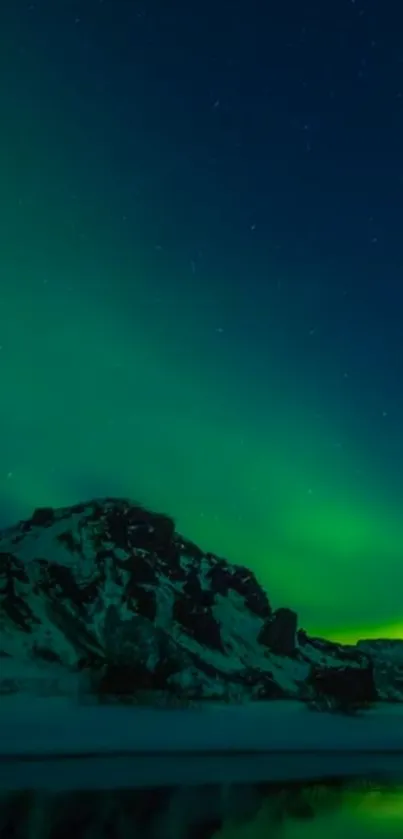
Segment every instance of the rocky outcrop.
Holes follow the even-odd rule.
[[[403,700],[401,662],[383,658],[384,641],[375,650],[366,646],[348,647],[309,637],[297,627],[297,615],[289,609],[273,609],[262,587],[248,568],[235,565],[209,552],[205,552],[176,531],[173,519],[123,499],[106,498],[55,510],[49,508],[36,510],[30,519],[0,533],[0,687],[4,692],[27,688],[23,679],[46,673],[49,679],[75,674],[98,698],[159,699],[181,703],[212,699],[230,702],[282,698],[314,698],[318,691],[318,679],[312,679],[312,671],[346,668],[354,696],[360,694],[360,685],[368,685],[368,672],[374,670],[375,698]]]
[[[397,640],[380,639],[372,641],[358,641],[357,648],[370,658],[374,666],[374,675],[377,692],[380,696],[384,696],[393,701],[402,701],[403,697],[403,641]]]
[[[335,667],[312,667],[309,679],[307,684],[313,688],[316,696],[313,706],[317,708],[343,710],[347,712],[365,708],[377,701],[378,695],[375,682],[373,663],[369,661],[367,665],[359,670],[347,666]]]
[[[280,608],[265,621],[258,637],[259,641],[275,654],[287,656],[291,656],[295,654],[297,649],[297,614],[289,608]]]

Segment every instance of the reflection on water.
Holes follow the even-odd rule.
[[[242,824],[235,825],[228,822],[216,834],[216,839],[265,839],[271,836],[281,839],[350,839],[387,839],[403,835],[403,787],[379,786],[362,782],[357,785],[357,789],[335,789],[333,785],[313,784],[308,787],[289,787],[271,795],[263,804],[254,818]]]
[[[103,792],[90,791],[49,793],[45,791],[3,792],[0,799],[0,836],[4,839],[112,839],[234,839],[325,839],[392,839],[403,836],[403,787],[385,783],[379,784],[362,780],[353,784],[339,780],[336,782],[274,785],[270,784],[237,785],[231,784],[171,787]]]

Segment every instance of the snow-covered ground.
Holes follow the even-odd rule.
[[[309,778],[325,776],[365,776],[384,774],[403,778],[403,706],[381,706],[359,717],[352,717],[310,712],[303,704],[286,701],[222,707],[216,706],[200,710],[159,710],[125,707],[74,705],[64,699],[29,698],[1,697],[0,704],[0,789],[31,787],[75,789],[218,782],[224,778],[233,782]]]

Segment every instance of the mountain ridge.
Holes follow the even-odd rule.
[[[129,701],[141,695],[152,701],[158,696],[177,702],[216,700],[232,703],[264,699],[300,699],[325,708],[336,702],[346,707],[380,701],[403,702],[403,641],[360,641],[355,647],[311,637],[299,627],[296,613],[288,607],[272,608],[266,593],[250,570],[203,550],[176,531],[173,518],[126,499],[105,497],[61,508],[38,508],[30,518],[0,532],[0,681],[2,693],[20,689],[24,670],[39,673],[46,670],[85,677],[88,691],[104,701],[109,697]],[[22,674],[19,679],[5,675],[15,668]]]

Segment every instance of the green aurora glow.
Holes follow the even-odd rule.
[[[109,295],[98,287],[93,299],[86,299],[76,280],[69,291],[57,274],[46,284],[38,267],[32,277],[9,288],[2,302],[2,384],[5,409],[2,413],[2,497],[19,514],[43,504],[61,505],[95,494],[125,494],[174,515],[181,530],[206,547],[253,568],[275,603],[295,604],[307,629],[342,638],[376,634],[401,636],[399,574],[403,527],[397,515],[374,497],[367,470],[362,484],[357,476],[355,455],[327,447],[324,421],[306,433],[307,419],[303,404],[297,414],[291,398],[273,382],[270,396],[277,409],[265,408],[269,419],[264,425],[255,418],[263,409],[255,392],[246,405],[225,354],[223,362],[218,349],[211,353],[210,366],[188,362],[194,351],[189,337],[188,353],[179,353],[175,325],[178,314],[159,309],[160,324],[154,309],[153,325],[134,312],[129,322],[116,311],[114,289]],[[158,339],[158,329],[169,332],[167,319],[171,318],[171,339]],[[138,298],[145,293],[137,270]],[[383,572],[381,577],[378,557],[382,556]]]
[[[119,160],[119,113],[115,112],[114,135],[100,134],[100,107],[83,90],[81,102],[69,75],[36,63],[38,45],[21,53],[2,116],[9,130],[0,137],[1,224],[0,351],[2,408],[0,418],[0,498],[5,522],[30,513],[34,506],[67,504],[94,495],[125,495],[173,515],[181,531],[206,548],[252,568],[266,588],[273,604],[295,607],[306,630],[343,640],[374,636],[403,637],[401,590],[403,523],[400,502],[387,468],[381,469],[366,434],[345,434],[343,366],[336,386],[306,348],[299,351],[295,342],[296,327],[303,325],[303,340],[308,345],[309,315],[297,290],[267,313],[265,355],[258,344],[247,294],[228,275],[235,265],[225,260],[228,230],[223,226],[223,248],[213,267],[193,266],[185,222],[191,187],[174,200],[159,172],[151,179],[161,147],[139,126],[138,145],[131,150],[151,178],[147,206],[141,193],[128,195]],[[294,291],[303,278],[294,264],[285,280]],[[275,286],[279,268],[274,255],[268,270]],[[168,233],[153,228],[154,216],[165,219]],[[15,43],[7,38],[8,59]],[[146,106],[138,106],[144,120]]]

